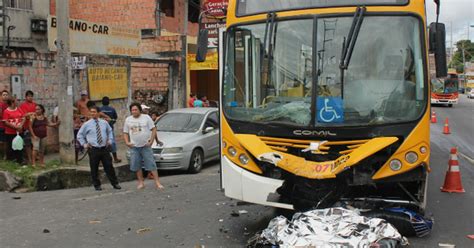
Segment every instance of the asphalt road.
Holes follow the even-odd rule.
[[[226,198],[219,190],[219,167],[216,162],[204,168],[200,174],[190,175],[179,173],[167,173],[161,177],[166,188],[163,192],[155,189],[149,180],[145,189],[139,191],[135,189],[135,182],[122,183],[123,190],[114,190],[108,185],[104,185],[104,191],[98,193],[90,187],[77,189],[19,194],[0,193],[0,247],[170,247],[243,247],[252,234],[266,227],[270,219],[276,216],[277,212],[272,208],[255,205],[241,205],[234,201]],[[462,180],[466,193],[462,194],[441,193],[439,189],[443,182],[449,156],[449,147],[458,146],[461,153],[474,159],[474,100],[469,100],[463,95],[460,104],[453,108],[443,107],[433,107],[437,113],[439,122],[431,127],[432,138],[431,159],[432,172],[430,176],[428,202],[428,211],[434,215],[436,225],[431,235],[424,238],[409,238],[412,247],[437,247],[439,242],[455,244],[459,247],[474,247],[474,240],[467,239],[465,235],[474,234],[474,166],[464,157],[460,156]],[[448,116],[452,135],[442,135],[443,121]],[[234,217],[230,213],[244,209],[249,213]]]

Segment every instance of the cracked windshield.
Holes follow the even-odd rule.
[[[357,125],[369,125],[411,121],[419,118],[425,105],[426,97],[423,92],[425,85],[419,21],[413,17],[366,16],[363,20],[358,35],[354,35],[355,43],[352,51],[346,51],[350,61],[347,69],[341,69],[340,63],[352,23],[356,21],[353,16],[343,17],[318,18],[316,28],[312,19],[281,21],[276,21],[271,17],[264,23],[234,27],[229,30],[223,96],[225,114],[231,119],[261,123],[276,122],[298,126]],[[313,40],[313,28],[317,30],[316,41]],[[313,63],[315,72],[313,77]]]

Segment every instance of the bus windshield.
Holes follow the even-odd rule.
[[[431,80],[431,84],[432,92],[438,94],[448,94],[457,93],[458,91],[458,84],[457,80],[449,79],[444,79],[446,80],[435,78]]]
[[[361,26],[348,69],[342,71],[344,78],[341,83],[341,71],[339,67],[343,42],[347,37],[353,20],[352,16],[322,18],[275,21],[274,26],[267,23],[233,26],[228,30],[223,90],[223,100],[224,112],[228,118],[247,122],[266,123],[281,123],[298,126],[371,125],[412,121],[420,117],[426,105],[426,98],[420,23],[417,18],[408,16],[366,16]]]

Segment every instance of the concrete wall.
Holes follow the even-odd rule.
[[[31,19],[36,18],[44,19],[46,20],[49,13],[49,0],[32,0],[32,10],[19,9],[15,8],[6,8],[5,13],[10,17],[10,21],[6,22],[7,26],[13,25],[16,28],[9,33],[11,38],[10,45],[13,47],[37,47],[42,50],[45,50],[45,40],[47,39],[46,34],[32,34],[31,29]],[[3,32],[0,32],[0,44],[2,44],[2,40]]]

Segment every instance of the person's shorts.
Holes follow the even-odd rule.
[[[40,138],[36,139],[32,139],[33,150],[37,151],[41,153],[44,153],[46,146],[46,138]]]
[[[25,135],[23,135],[24,145],[27,146],[32,146],[32,142],[31,133],[29,131],[25,131],[23,134]]]
[[[155,161],[152,148],[150,147],[144,146],[146,147],[136,147],[130,148],[130,170],[134,172],[136,172],[142,168],[143,167],[144,167],[146,171],[152,171],[157,170],[156,162]]]
[[[0,128],[0,142],[6,142],[5,128],[4,130],[4,128]]]

